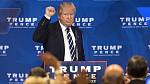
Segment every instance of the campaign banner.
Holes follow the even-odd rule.
[[[82,69],[86,70],[87,73],[89,77],[91,83],[94,84],[101,84],[101,77],[102,77],[105,70],[107,66],[107,61],[77,61],[73,62],[67,61],[69,62],[61,62],[61,67],[60,67],[62,72],[64,73],[62,74],[68,74],[71,80],[75,79],[78,75],[80,71],[84,70]],[[44,68],[47,69],[45,70],[49,72],[50,76],[50,77],[55,78],[54,74],[55,72],[55,71],[54,67],[51,66]]]

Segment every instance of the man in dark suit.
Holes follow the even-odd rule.
[[[36,29],[34,33],[33,38],[34,41],[39,43],[43,43],[44,50],[45,52],[47,51],[54,55],[60,61],[83,61],[85,60],[84,55],[84,53],[82,41],[82,36],[81,32],[78,27],[72,26],[73,22],[74,22],[74,18],[76,10],[76,9],[73,3],[69,2],[64,2],[60,4],[58,10],[58,21],[57,21],[54,23],[49,23],[51,19],[51,18],[55,13],[55,8],[51,6],[46,8],[45,14],[43,18],[40,21],[37,28]]]
[[[145,84],[146,82],[145,83],[145,78],[147,74],[148,68],[148,66],[147,61],[141,56],[137,55],[132,57],[131,57],[128,62],[127,67],[127,75],[130,81],[129,80],[129,84]]]

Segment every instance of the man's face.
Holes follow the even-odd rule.
[[[63,8],[63,9],[60,15],[59,14],[59,19],[62,24],[67,27],[71,26],[73,24],[74,20],[75,13],[73,8],[71,7],[67,7]]]

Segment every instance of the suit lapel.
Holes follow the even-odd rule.
[[[61,53],[60,53],[62,60],[64,60],[65,48],[64,43],[64,39],[61,27],[58,21],[56,23],[56,29],[57,27],[56,34],[58,41],[60,44]]]
[[[71,26],[71,28],[75,37],[76,40],[77,37],[77,29],[73,26]]]

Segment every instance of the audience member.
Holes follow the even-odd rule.
[[[148,65],[146,60],[141,56],[137,55],[136,55],[132,57],[128,60],[127,68],[126,69],[127,73],[127,77],[130,81],[129,80],[129,84],[145,84],[145,78],[147,74],[148,69]]]
[[[67,75],[63,76],[63,74],[60,68],[60,64],[61,65],[57,58],[54,58],[56,57],[51,54],[52,53],[47,52],[42,54],[41,53],[40,57],[43,62],[44,62],[45,66],[53,66],[55,70],[55,78],[57,79],[54,80],[54,84],[70,84],[70,80],[68,76]]]
[[[29,74],[27,79],[25,80],[24,84],[53,84],[54,80],[49,78],[49,76],[47,72],[45,72],[45,70],[43,68],[39,67],[34,67],[36,68],[32,68]],[[37,79],[37,80],[36,81],[36,79]],[[42,80],[42,81],[41,82],[41,80]]]
[[[106,69],[104,73],[104,75],[102,79],[102,84],[125,84],[124,78],[123,74],[124,72],[121,66],[116,64],[111,64],[113,65],[109,65]]]

